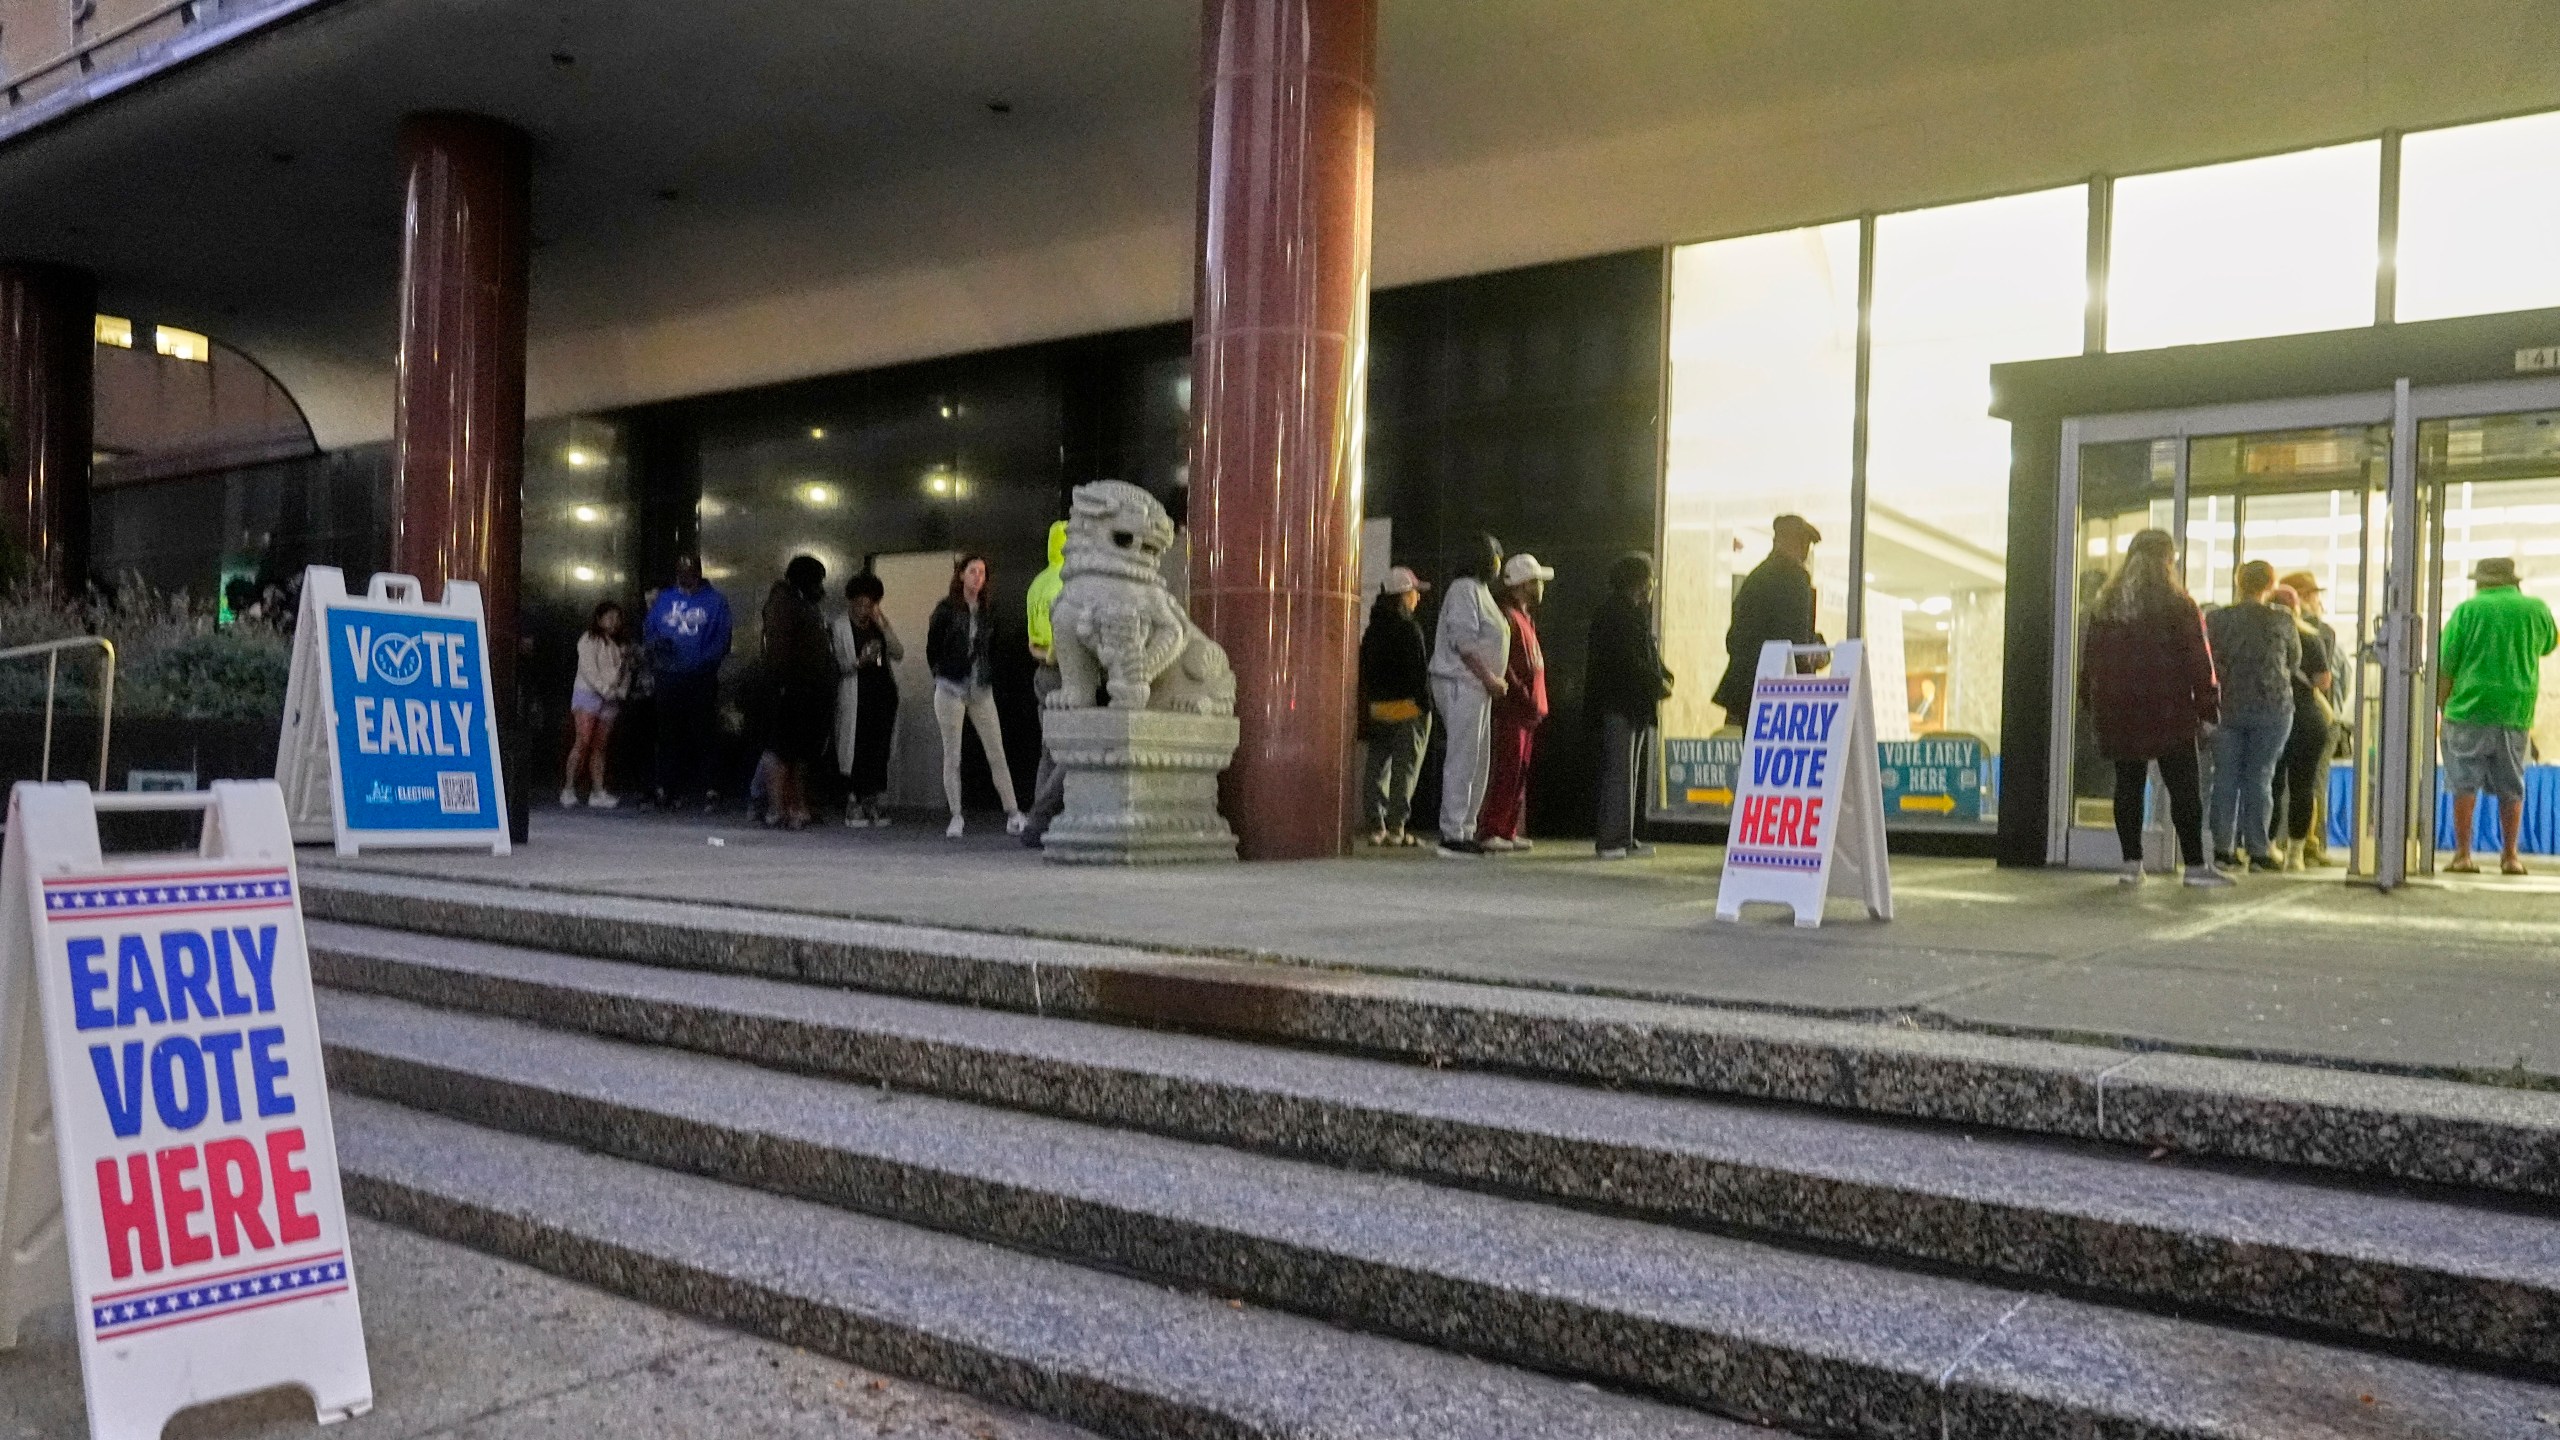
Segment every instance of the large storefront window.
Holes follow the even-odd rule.
[[[2560,226],[2560,114],[2545,114],[2408,135],[2402,140],[2397,239],[2396,319],[2411,321],[2560,305],[2560,267],[2551,263],[2551,236]]]
[[[1991,364],[2075,353],[2082,347],[2086,309],[2087,189],[2074,187],[1882,217],[1877,221],[1871,320],[1864,617],[1879,702],[1878,735],[1886,743],[1934,737],[1967,744],[1981,769],[1998,753],[2002,694],[2010,444],[2008,423],[1989,417]]]
[[[2373,321],[2381,173],[2379,142],[2369,141],[2256,159],[2125,178],[2115,182],[2108,265],[2107,338],[2111,350],[2133,350],[2365,326]]]
[[[1670,401],[1665,481],[1662,604],[1666,661],[1681,680],[1662,718],[1667,737],[1708,737],[1727,719],[1710,698],[1726,663],[1724,643],[1735,587],[1770,552],[1771,522],[1779,513],[1801,513],[1825,534],[1814,556],[1818,627],[1831,639],[1845,635],[1850,474],[1858,318],[1859,225],[1842,223],[1684,247],[1673,259],[1670,331]]]

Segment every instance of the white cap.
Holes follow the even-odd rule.
[[[1524,552],[1513,554],[1506,559],[1501,572],[1503,584],[1514,586],[1532,581],[1549,581],[1555,577],[1555,570],[1540,564],[1534,555]]]
[[[1388,571],[1381,587],[1383,594],[1400,595],[1430,588],[1428,584],[1422,581],[1414,571],[1408,567],[1396,566]]]

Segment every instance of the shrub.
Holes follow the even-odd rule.
[[[89,634],[103,636],[115,644],[118,662],[116,716],[212,720],[249,720],[281,715],[290,665],[291,640],[272,625],[249,621],[217,628],[212,607],[182,595],[157,592],[133,579],[111,591],[69,600],[27,583],[0,590],[0,648]],[[0,663],[0,711],[30,711],[42,708],[45,662],[34,657]],[[57,706],[65,712],[94,712],[99,665],[92,656],[67,652],[60,666]]]

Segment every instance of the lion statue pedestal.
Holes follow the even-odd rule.
[[[1234,677],[1224,650],[1196,626],[1164,585],[1159,566],[1176,535],[1169,515],[1143,488],[1102,480],[1076,488],[1070,511],[1059,594],[1050,611],[1060,686],[1046,701],[1043,742],[1064,776],[1064,810],[1042,838],[1045,858],[1059,863],[1128,864],[1234,861],[1238,841],[1217,807],[1217,783],[1239,741]]]

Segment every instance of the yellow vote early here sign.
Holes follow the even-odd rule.
[[[99,1440],[154,1440],[172,1415],[198,1404],[290,1384],[310,1392],[322,1423],[369,1411],[373,1395],[340,1185],[288,816],[277,785],[220,781],[209,792],[94,795],[82,784],[19,783],[11,793],[0,875],[0,1349],[14,1346],[28,1314],[67,1298],[73,1303],[92,1435]],[[193,854],[104,855],[96,815],[105,809],[203,811],[202,840]]]

